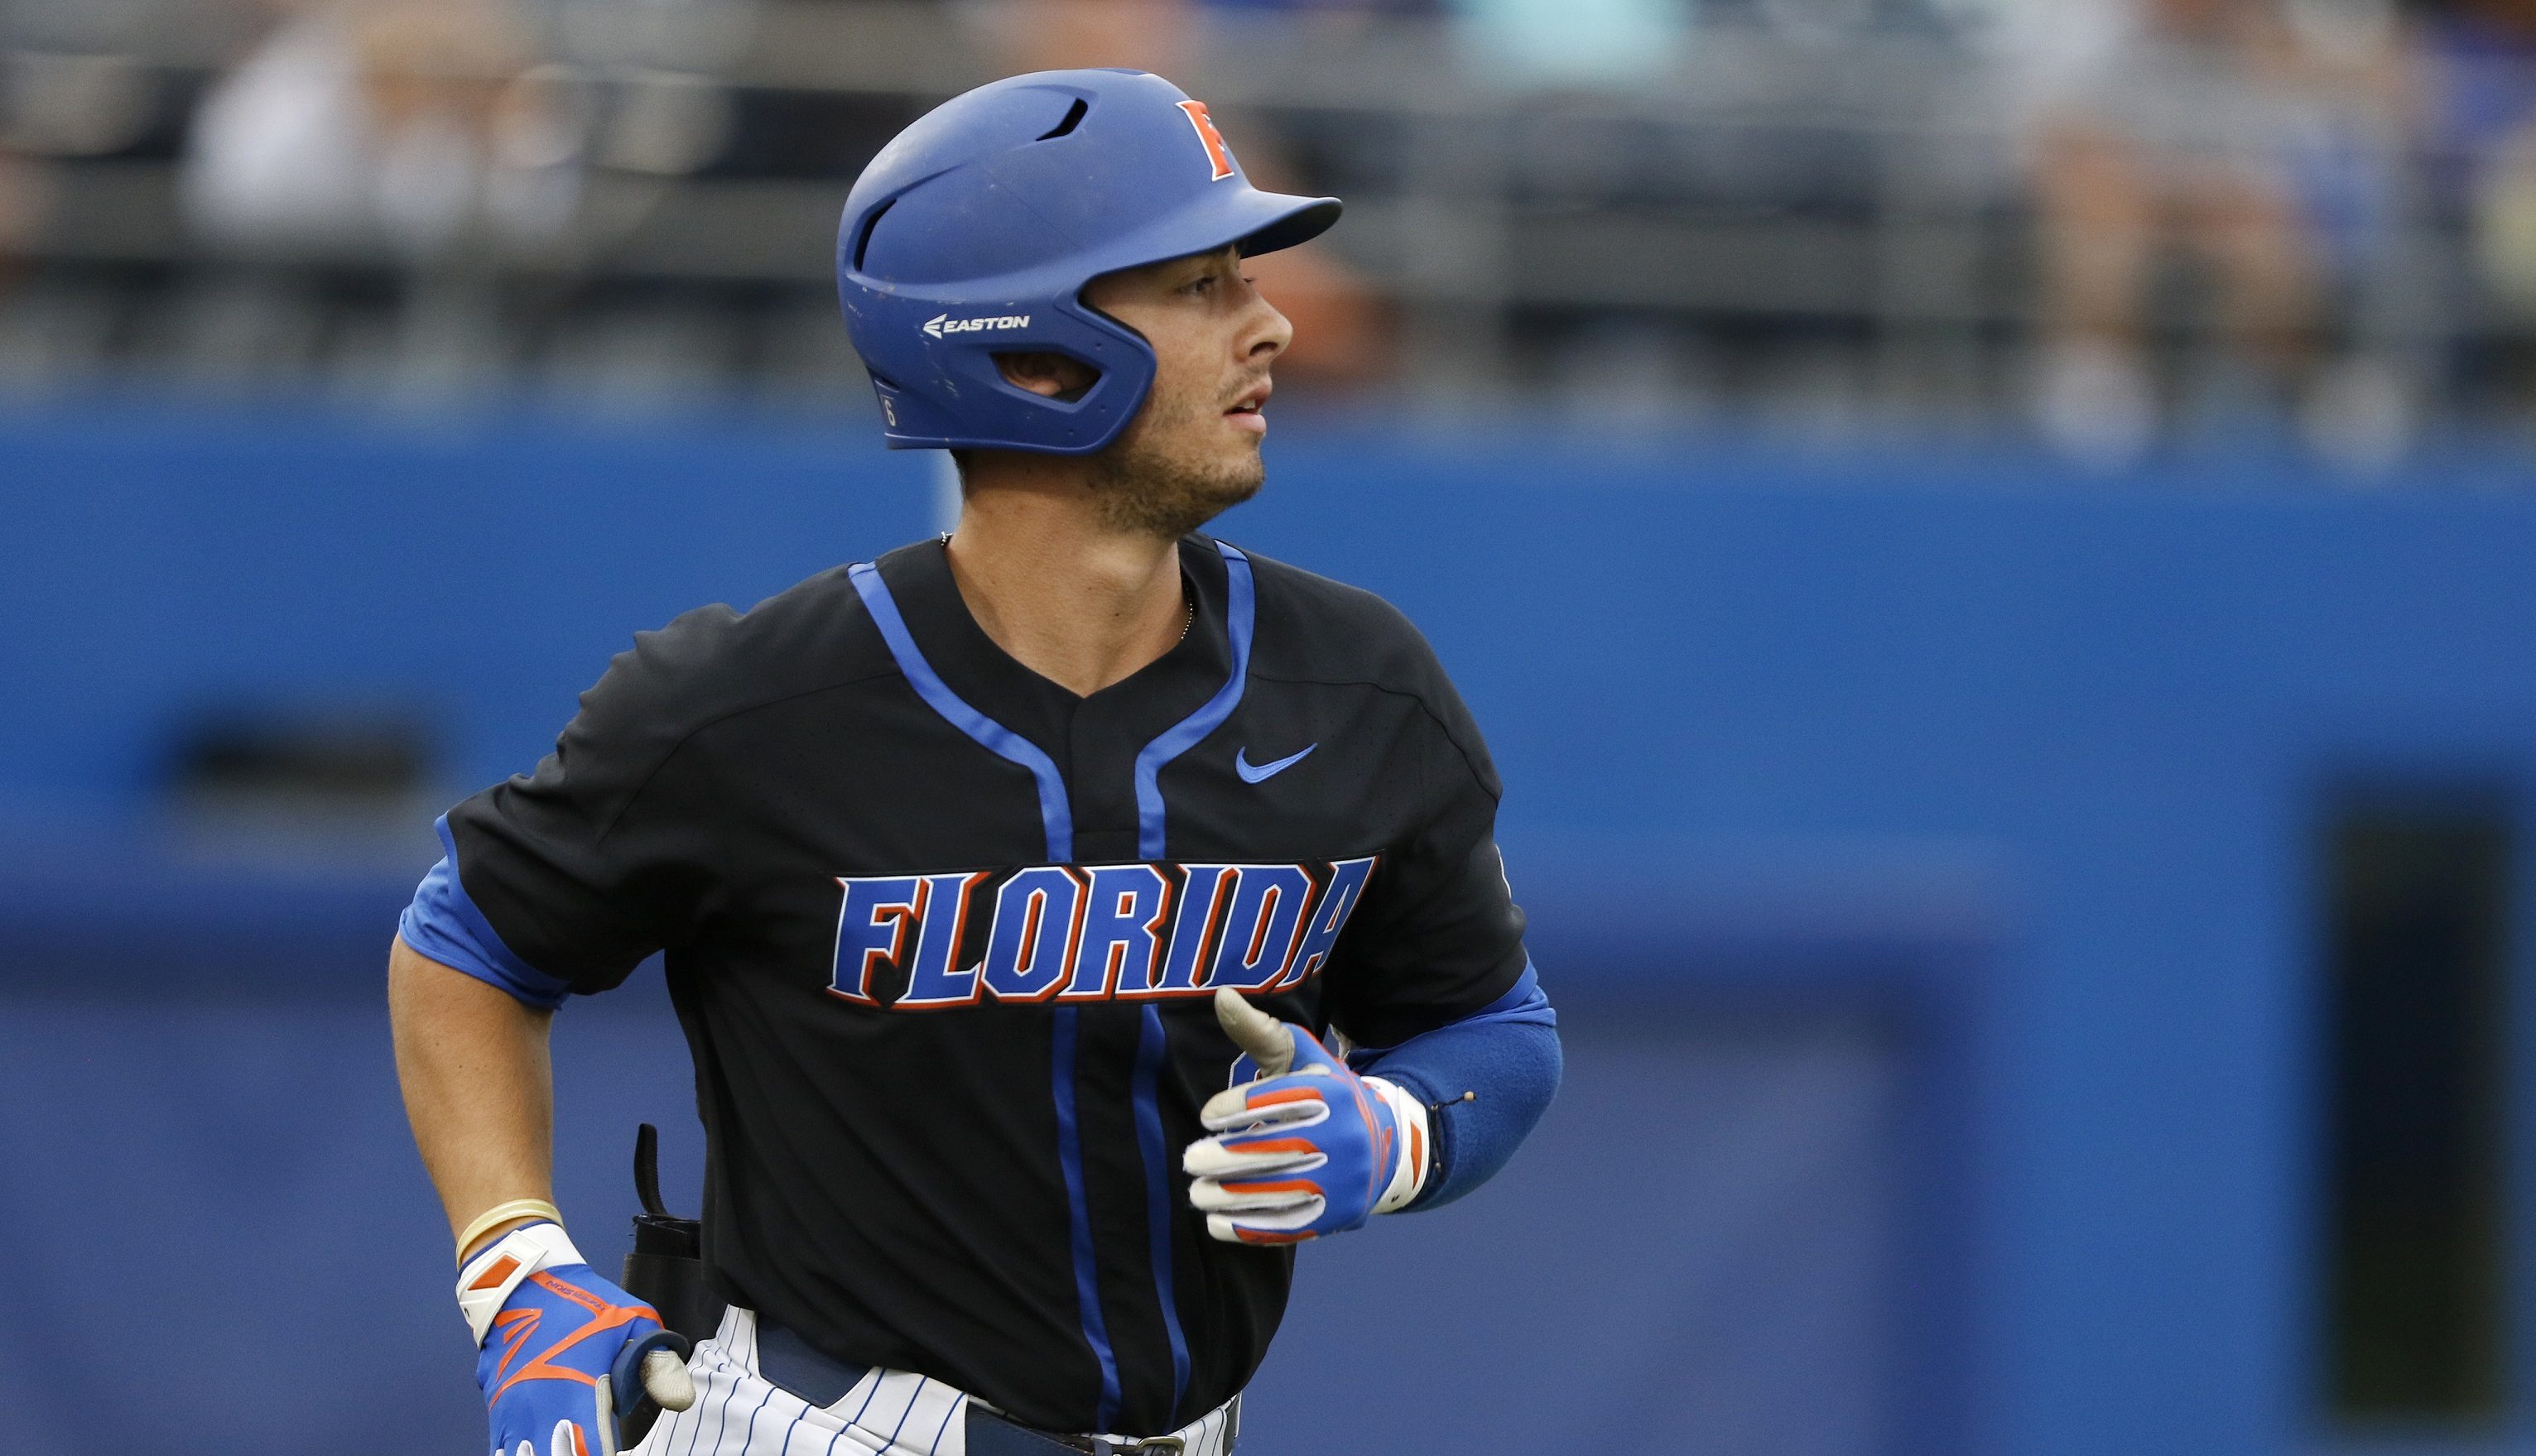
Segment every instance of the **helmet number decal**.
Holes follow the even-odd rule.
[[[1209,157],[1213,169],[1212,180],[1224,180],[1235,175],[1235,166],[1228,145],[1209,115],[1206,103],[1190,99],[1178,102],[1178,107],[1185,113]]]

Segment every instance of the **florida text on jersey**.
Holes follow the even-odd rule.
[[[1415,628],[1371,596],[1193,535],[1178,549],[1194,617],[1179,645],[1119,684],[1078,698],[998,650],[967,611],[938,541],[818,576],[743,614],[719,606],[688,614],[617,659],[544,763],[451,811],[443,897],[474,946],[451,961],[492,965],[515,994],[545,1002],[613,985],[657,949],[692,1050],[708,1143],[705,1258],[722,1293],[843,1361],[925,1372],[1046,1430],[1172,1430],[1217,1406],[1247,1382],[1283,1313],[1294,1254],[1209,1239],[1177,1163],[1236,1058],[1207,999],[1217,985],[1241,986],[1275,1016],[1388,1047],[1492,1005],[1524,976],[1523,930],[1492,843],[1498,780],[1467,712]]]

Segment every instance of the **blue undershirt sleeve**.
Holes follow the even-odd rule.
[[[1350,1065],[1362,1074],[1381,1075],[1428,1106],[1436,1166],[1427,1186],[1407,1212],[1444,1206],[1485,1182],[1503,1167],[1548,1108],[1560,1080],[1562,1064],[1555,1015],[1529,963],[1517,984],[1496,1002],[1470,1016],[1388,1048],[1359,1048],[1350,1054]]]
[[[562,1004],[567,994],[566,982],[536,970],[510,950],[469,897],[456,867],[457,850],[445,814],[435,823],[445,855],[423,878],[412,901],[400,919],[399,936],[414,952],[499,987],[529,1006],[550,1010]]]

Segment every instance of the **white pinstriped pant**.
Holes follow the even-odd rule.
[[[873,1368],[836,1404],[818,1409],[759,1375],[754,1312],[734,1306],[728,1309],[717,1335],[696,1345],[689,1366],[699,1395],[689,1411],[664,1416],[628,1456],[966,1456],[966,1420],[971,1397],[945,1383],[911,1372]],[[1225,1456],[1229,1411],[1219,1409],[1173,1434],[1185,1441],[1186,1456]]]

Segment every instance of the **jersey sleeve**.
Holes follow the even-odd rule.
[[[709,768],[691,748],[692,703],[684,704],[679,663],[699,625],[683,617],[665,632],[638,635],[636,650],[618,657],[537,770],[481,791],[451,810],[440,824],[445,858],[425,877],[399,929],[413,950],[501,987],[528,1004],[552,1007],[569,995],[612,988],[651,953],[683,943],[697,934],[713,885]]]
[[[1514,899],[1493,835],[1500,784],[1479,732],[1460,697],[1437,667],[1420,695],[1427,716],[1416,760],[1423,814],[1417,830],[1379,862],[1328,986],[1330,1019],[1360,1046],[1389,1047],[1491,1006],[1510,991],[1528,969],[1524,915]]]

